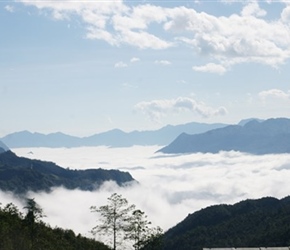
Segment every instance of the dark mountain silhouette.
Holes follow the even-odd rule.
[[[163,237],[163,250],[200,250],[204,248],[261,247],[278,247],[290,245],[290,196],[285,198],[280,200],[274,198],[268,197],[256,200],[247,200],[231,205],[217,205],[208,207],[189,215],[181,222],[166,232]]]
[[[179,135],[184,132],[191,134],[202,133],[217,128],[225,127],[228,124],[222,124],[218,123],[214,124],[198,123],[191,123],[173,126],[169,125],[158,130],[150,131],[134,131],[127,133],[121,130],[116,129],[86,137],[81,138],[60,133],[53,133],[48,135],[37,133],[32,133],[28,131],[24,131],[13,133],[1,138],[2,141],[11,148],[28,147],[69,147],[92,146],[99,146],[103,145],[113,147],[123,147],[135,145],[165,145],[169,143]]]
[[[63,168],[52,162],[48,162],[37,160],[33,160],[16,156],[12,151],[7,151],[0,154],[0,189],[6,191],[11,191],[15,193],[24,193],[30,190],[33,191],[50,191],[51,188],[61,186],[70,189],[93,190],[98,188],[104,181],[113,180],[119,185],[123,185],[134,180],[128,172],[123,172],[116,170],[93,169],[81,170],[72,170]]]
[[[290,119],[282,118],[275,119],[269,119],[262,122],[255,120],[250,121],[243,126],[237,125],[232,125],[222,128],[209,131],[201,134],[191,135],[184,133],[177,137],[172,143],[158,151],[159,152],[167,153],[171,154],[176,153],[192,153],[199,152],[206,153],[208,152],[213,153],[217,153],[220,151],[231,151],[231,150],[255,154],[267,154],[290,153]]]

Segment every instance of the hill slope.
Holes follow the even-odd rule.
[[[49,191],[52,187],[63,186],[69,189],[74,189],[78,188],[84,190],[92,190],[97,188],[105,181],[111,180],[121,185],[134,180],[128,172],[123,172],[116,170],[93,169],[83,170],[75,170],[65,169],[56,165],[55,163],[29,159],[16,156],[11,150],[0,154],[0,189],[6,191],[12,191],[16,193],[22,193],[29,190],[36,191]]]
[[[163,249],[170,250],[200,250],[203,248],[236,247],[263,247],[286,246],[290,246],[290,196],[280,200],[269,197],[256,200],[246,200],[233,205],[219,205],[211,206],[189,215],[181,222],[166,232],[164,236],[164,245]]]
[[[220,151],[231,151],[231,150],[256,154],[283,153],[290,153],[290,119],[282,118],[270,119],[259,123],[257,120],[253,120],[247,123],[243,126],[237,125],[232,125],[222,128],[209,131],[205,133],[195,135],[191,135],[183,133],[167,146],[159,150],[158,152],[169,153],[185,153],[204,152],[217,153]]]
[[[52,228],[42,222],[28,223],[18,210],[19,209],[12,204],[8,204],[3,208],[0,207],[0,250],[30,250],[34,249],[57,250],[79,250],[83,249],[90,250],[109,250],[112,249],[102,243],[94,240],[86,238],[80,235],[76,235],[72,230],[66,230],[59,228]]]

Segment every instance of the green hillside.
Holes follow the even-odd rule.
[[[181,222],[169,230],[164,235],[164,249],[169,250],[202,250],[202,248],[237,247],[259,247],[290,246],[290,196],[280,200],[268,197],[256,200],[246,200],[233,205],[219,205],[211,206],[189,215]]]
[[[82,190],[92,190],[96,189],[105,181],[111,180],[116,182],[118,185],[122,185],[128,182],[135,181],[129,173],[116,170],[93,169],[81,170],[76,170],[66,169],[59,166],[52,162],[48,162],[37,160],[33,160],[16,156],[12,151],[8,151],[0,154],[0,189],[4,191],[11,191],[15,193],[24,193],[30,190],[33,191],[49,191],[53,187],[62,186],[69,189],[74,189],[78,188]]]
[[[76,235],[72,230],[66,230],[59,228],[52,228],[42,222],[29,222],[26,217],[23,216],[14,205],[11,203],[0,209],[0,249],[3,250],[75,250],[108,250],[111,249],[104,244],[91,239],[86,238],[80,235]]]

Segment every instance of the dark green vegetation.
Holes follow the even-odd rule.
[[[237,247],[273,247],[290,246],[290,196],[280,200],[268,197],[256,200],[248,200],[237,203],[233,205],[219,205],[211,206],[189,215],[181,222],[166,232],[163,240],[164,250],[202,250],[202,248]]]
[[[42,249],[47,250],[109,250],[110,248],[103,244],[92,239],[86,238],[80,235],[76,235],[72,230],[66,230],[59,228],[52,228],[36,218],[42,217],[40,216],[38,208],[35,207],[34,201],[30,199],[26,208],[27,212],[26,216],[19,212],[18,208],[14,205],[10,203],[4,207],[0,207],[0,250],[38,250]]]
[[[237,151],[255,154],[269,154],[290,153],[290,119],[282,118],[277,119],[271,119],[261,122],[254,120],[250,121],[244,125],[232,125],[217,129],[201,134],[191,135],[183,133],[167,146],[159,150],[159,152],[168,153],[194,153],[198,152],[207,153],[217,153],[220,151]]]
[[[18,194],[27,192],[28,190],[35,191],[49,191],[53,187],[63,186],[68,189],[74,189],[78,188],[82,190],[93,190],[97,188],[105,181],[111,180],[116,182],[117,184],[121,185],[135,180],[131,176],[128,172],[123,172],[116,170],[90,169],[86,170],[75,170],[65,169],[56,165],[55,163],[29,159],[16,156],[12,151],[8,151],[0,154],[0,189],[4,191],[11,191]]]

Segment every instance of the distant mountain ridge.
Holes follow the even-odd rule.
[[[198,152],[207,153],[217,153],[221,151],[237,151],[255,154],[267,154],[290,153],[290,119],[284,118],[278,118],[274,119],[270,119],[263,121],[251,120],[243,126],[239,125],[231,125],[221,128],[212,130],[201,134],[191,135],[184,133],[179,136],[171,143],[167,146],[160,149],[158,152],[171,154],[184,153],[194,153]]]
[[[221,248],[244,247],[273,247],[290,246],[290,195],[280,200],[272,197],[266,197],[255,200],[247,200],[239,202],[233,205],[216,205],[205,208],[189,215],[182,221],[164,233],[162,250],[199,250],[205,248]]]
[[[29,191],[49,191],[54,187],[62,186],[68,189],[95,190],[105,181],[114,181],[121,186],[134,180],[128,172],[124,172],[117,170],[91,169],[83,170],[76,170],[66,169],[56,165],[55,163],[28,159],[23,157],[19,157],[9,150],[0,154],[0,189],[4,191],[10,191],[19,194]]]
[[[92,146],[98,146],[123,147],[137,145],[165,145],[171,142],[179,135],[184,132],[191,134],[203,133],[210,130],[226,126],[229,124],[216,123],[212,124],[191,122],[193,123],[189,123],[176,126],[168,125],[158,130],[146,131],[134,131],[127,133],[121,130],[116,129],[82,138],[74,136],[67,135],[59,132],[46,135],[39,133],[32,133],[28,131],[23,131],[14,133],[7,135],[0,139],[4,143],[10,148],[29,147],[50,147],[54,148],[59,147],[69,147]]]
[[[0,141],[0,153],[2,153],[9,150],[9,149],[4,143]]]

